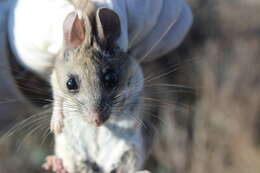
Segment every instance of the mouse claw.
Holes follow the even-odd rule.
[[[63,119],[61,118],[56,118],[56,116],[52,116],[50,127],[51,132],[52,132],[56,135],[61,133],[64,126]]]
[[[64,167],[62,159],[59,158],[55,156],[48,156],[46,159],[46,164],[45,162],[42,166],[43,169],[47,170],[51,170],[56,173],[68,173],[66,169]]]

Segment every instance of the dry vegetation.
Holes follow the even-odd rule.
[[[173,108],[166,103],[163,111],[165,116],[161,123],[161,128],[157,133],[158,137],[155,143],[153,154],[148,165],[154,173],[248,173],[257,173],[260,169],[260,117],[259,113],[260,103],[260,2],[255,0],[227,0],[189,0],[194,12],[194,25],[189,35],[179,49],[173,53],[166,56],[164,60],[159,62],[163,66],[170,66],[177,63],[178,70],[167,76],[169,81],[194,88],[188,91],[176,90],[170,99],[178,103]],[[0,173],[34,173],[43,172],[39,167],[47,153],[51,152],[52,148],[48,141],[40,146],[41,138],[35,137],[22,141],[25,135],[16,134],[21,138],[9,138],[0,149]],[[40,136],[41,132],[37,132],[36,136]],[[20,150],[16,150],[20,144]]]
[[[195,21],[191,33],[184,43],[173,56],[176,56],[182,59],[190,58],[195,63],[195,67],[185,65],[176,76],[178,76],[177,82],[192,86],[197,89],[194,102],[191,102],[191,97],[182,100],[189,108],[178,107],[174,110],[168,110],[169,114],[168,119],[171,119],[172,124],[164,126],[163,137],[158,141],[155,149],[159,156],[159,172],[196,173],[227,173],[254,173],[259,172],[260,168],[259,128],[260,124],[259,105],[260,107],[260,61],[259,57],[260,53],[260,3],[257,1],[227,1],[223,0],[215,1],[190,0],[194,11]],[[177,98],[182,98],[183,94],[179,94]]]

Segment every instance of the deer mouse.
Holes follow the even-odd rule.
[[[73,173],[90,173],[94,172],[103,173],[132,173],[136,172],[142,168],[145,158],[145,143],[143,140],[140,123],[142,116],[141,112],[143,87],[144,83],[143,73],[139,63],[125,52],[120,49],[117,43],[121,33],[120,20],[116,12],[107,8],[101,8],[97,9],[93,6],[92,10],[75,12],[70,13],[65,19],[63,28],[64,40],[64,45],[59,55],[56,59],[51,77],[51,83],[53,90],[54,103],[51,124],[51,129],[55,135],[55,152],[56,156],[48,157],[44,168],[53,170],[60,173],[64,172]]]

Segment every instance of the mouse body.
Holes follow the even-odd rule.
[[[53,71],[51,75],[51,83],[53,90],[53,112],[51,122],[51,129],[55,134],[55,149],[56,157],[61,159],[65,170],[70,173],[83,173],[98,172],[102,173],[119,172],[125,172],[134,173],[142,168],[145,158],[145,153],[146,149],[142,130],[142,100],[144,80],[143,73],[140,65],[134,58],[130,56],[117,45],[117,41],[121,34],[120,19],[115,11],[107,8],[102,8],[96,9],[94,5],[90,5],[87,12],[81,11],[73,12],[68,15],[64,22],[63,30],[64,36],[64,47],[55,61]]]
[[[55,152],[57,157],[62,159],[64,166],[69,173],[79,173],[100,172],[109,173],[114,171],[119,172],[135,172],[138,170],[142,169],[143,163],[145,159],[144,146],[141,130],[135,122],[129,122],[129,119],[110,121],[99,127],[87,124],[82,119],[80,120],[76,114],[74,118],[64,118],[64,128],[62,133],[55,136]],[[129,116],[128,112],[127,114],[121,116]]]

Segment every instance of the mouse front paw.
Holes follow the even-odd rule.
[[[64,118],[57,118],[57,117],[53,115],[51,120],[50,129],[55,135],[59,134],[61,133],[64,126],[63,119]]]
[[[46,170],[51,170],[56,173],[68,173],[68,172],[64,167],[62,159],[59,158],[55,156],[49,156],[46,158],[46,162],[42,165],[42,169],[43,168]]]

